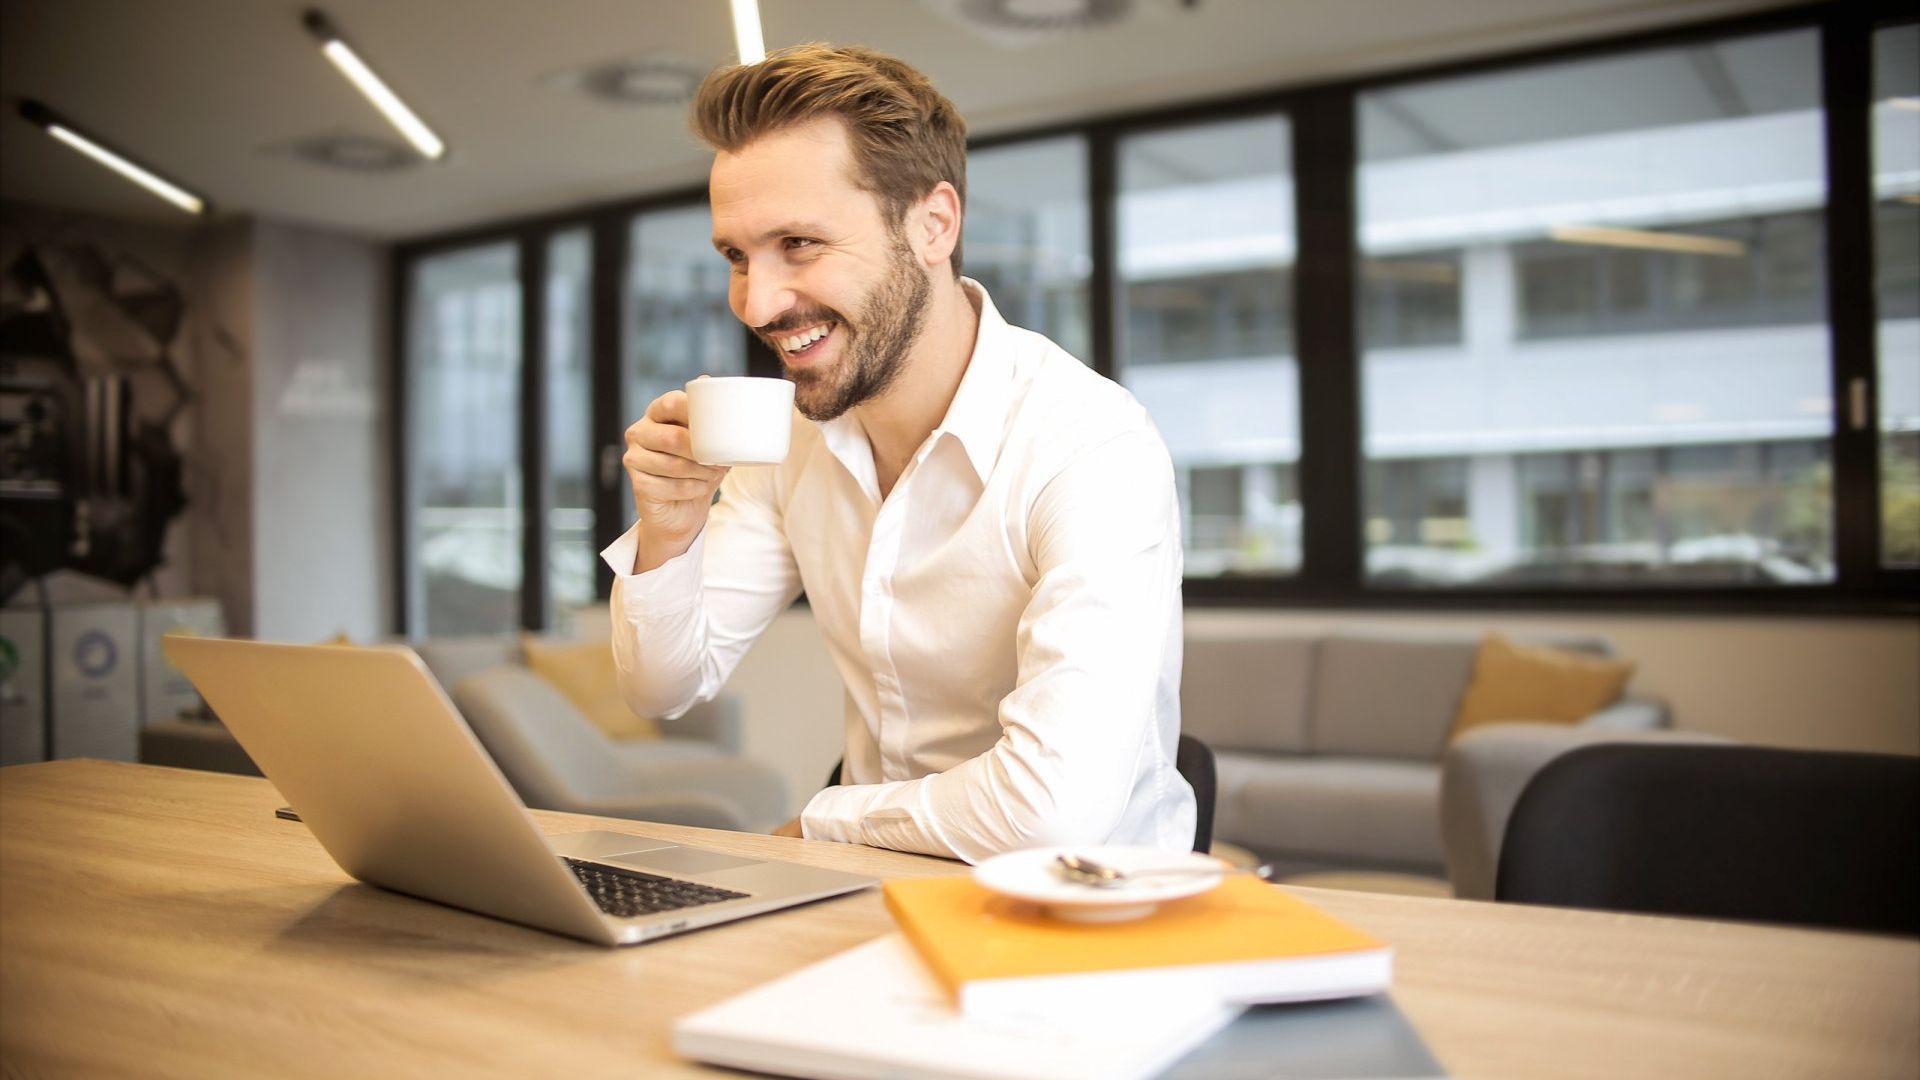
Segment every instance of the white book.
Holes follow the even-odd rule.
[[[707,1063],[821,1080],[868,1080],[872,1078],[1031,1078],[1035,1080],[1129,1080],[1154,1076],[1230,1022],[1243,1010],[1202,994],[1151,995],[1118,1004],[1110,997],[1079,1011],[1054,1003],[1044,1017],[1001,1017],[989,1020],[963,1017],[907,939],[896,931],[676,1021],[672,1043],[678,1054]]]

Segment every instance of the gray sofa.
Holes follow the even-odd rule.
[[[656,739],[610,739],[557,689],[525,667],[519,642],[513,637],[435,638],[413,646],[524,801],[532,807],[724,829],[761,831],[779,824],[787,817],[787,795],[780,774],[764,764],[742,756],[742,720],[738,704],[724,695],[675,719],[657,721],[662,735]]]
[[[1303,636],[1294,631],[1189,630],[1186,636],[1182,702],[1183,729],[1207,742],[1215,750],[1218,779],[1215,838],[1250,850],[1285,874],[1328,869],[1367,869],[1443,877],[1448,868],[1440,814],[1442,765],[1455,712],[1471,677],[1478,637],[1329,635]],[[1600,737],[1665,728],[1669,718],[1661,702],[1626,696],[1576,726]],[[1602,654],[1611,649],[1599,639],[1559,639],[1537,642]]]

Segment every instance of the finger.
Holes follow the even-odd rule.
[[[711,484],[718,483],[725,474],[724,468],[704,465],[685,457],[656,451],[643,447],[630,447],[623,457],[623,465],[633,472],[670,478],[682,478],[699,480]]]
[[[689,429],[642,419],[627,431],[627,442],[630,447],[636,447],[681,457],[691,460],[693,456]]]
[[[661,424],[669,424],[685,427],[688,421],[687,395],[684,390],[672,390],[657,397],[649,404],[644,417]]]

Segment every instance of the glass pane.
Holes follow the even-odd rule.
[[[1359,176],[1367,573],[1384,586],[1794,583],[1832,580],[1830,350],[1825,310],[1824,161],[1817,34],[1799,30],[1381,89],[1361,96]]]
[[[553,236],[548,242],[544,349],[546,380],[547,539],[548,626],[556,625],[555,615],[593,601],[595,549],[591,457],[591,236],[584,227]]]
[[[513,629],[520,624],[519,595],[522,581],[521,458],[519,451],[520,303],[517,250],[510,242],[423,258],[411,267],[408,357],[410,414],[408,454],[417,546],[411,610],[419,613],[412,631],[427,636],[491,633]]]
[[[1882,486],[1883,565],[1920,567],[1920,24],[1879,29],[1874,36],[1873,170],[1875,198],[1875,252],[1878,312],[1878,396]]]
[[[729,264],[711,247],[711,219],[705,204],[639,213],[632,221],[626,279],[626,312],[622,350],[624,416],[628,423],[638,419],[652,400],[702,374],[717,376],[746,374],[745,332],[728,307]],[[624,500],[623,527],[630,526],[636,518],[630,497]]]
[[[1091,268],[1085,139],[1076,135],[990,148],[969,155],[967,207],[962,255],[963,272],[986,287],[1000,313],[1012,324],[1044,334],[1083,362],[1092,362],[1087,290]]]
[[[1145,405],[1169,445],[1181,489],[1188,577],[1236,573],[1284,574],[1298,570],[1302,518],[1297,494],[1298,430],[1291,274],[1296,250],[1288,121],[1275,115],[1131,135],[1120,143],[1118,218],[1122,380]],[[1407,325],[1433,333],[1418,290],[1408,301]]]

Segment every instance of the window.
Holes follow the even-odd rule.
[[[1376,349],[1431,346],[1457,346],[1462,339],[1461,253],[1457,251],[1428,251],[1367,258],[1362,261],[1362,340],[1366,347]]]
[[[1366,572],[1373,586],[1636,586],[1682,584],[1805,584],[1834,578],[1828,438],[1832,423],[1824,270],[1825,155],[1816,33],[1799,31],[1727,39],[1380,89],[1359,95],[1359,214]],[[1413,300],[1399,288],[1410,278],[1428,289]]]
[[[1001,315],[1015,325],[1043,333],[1085,364],[1093,360],[1088,299],[1091,265],[1085,138],[1073,136],[1021,142],[969,154],[967,207],[962,255],[963,273],[986,287]]]
[[[545,290],[544,353],[546,388],[545,444],[547,528],[547,625],[555,626],[555,614],[593,601],[595,548],[591,456],[591,314],[590,307],[591,237],[584,227],[557,234],[547,242],[547,278]]]
[[[1294,473],[1298,459],[1297,378],[1294,356],[1291,271],[1296,249],[1288,122],[1284,116],[1272,115],[1127,135],[1118,144],[1118,275],[1122,333],[1120,377],[1153,415],[1184,481],[1187,575],[1201,577],[1232,573],[1290,573],[1299,566],[1301,518]]]
[[[1517,245],[1515,252],[1519,282],[1520,336],[1531,339],[1821,322],[1825,320],[1824,280],[1818,269],[1825,241],[1820,213],[1797,212],[1615,234],[1562,230],[1561,237]],[[1632,243],[1677,245],[1677,249],[1610,247],[1623,239]]]
[[[414,565],[409,575],[413,632],[427,636],[492,633],[509,630],[520,624],[519,595],[522,578],[519,394],[521,374],[518,260],[515,245],[503,243],[421,258],[411,268],[405,364],[410,374],[408,440]]]
[[[1881,563],[1893,567],[1920,568],[1920,25],[1909,24],[1875,31],[1872,117],[1876,295],[1878,315],[1878,387],[1882,524]]]
[[[746,374],[745,332],[728,307],[729,265],[712,249],[710,216],[704,204],[641,212],[632,220],[625,294],[621,372],[622,416],[628,424],[640,418],[650,401],[702,374],[717,376]],[[624,529],[636,518],[631,498],[624,498]]]

